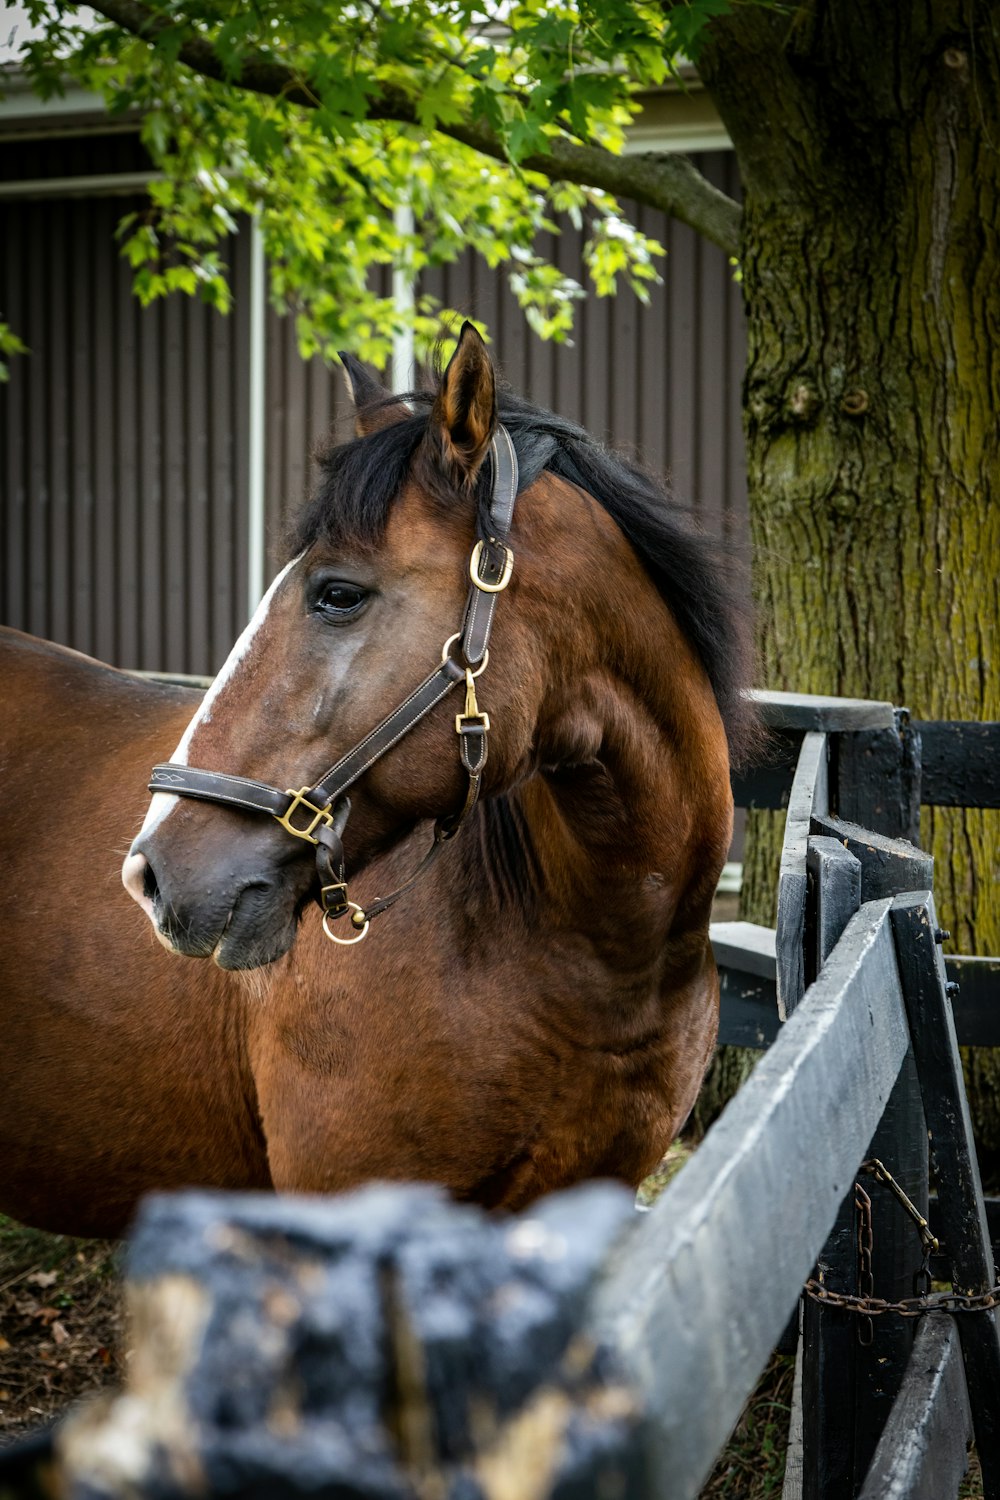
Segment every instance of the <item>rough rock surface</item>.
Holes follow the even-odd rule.
[[[57,1443],[70,1500],[171,1500],[183,1496],[298,1497],[445,1500],[626,1500],[641,1493],[642,1421],[634,1396],[621,1382],[606,1351],[596,1349],[579,1333],[586,1294],[611,1245],[632,1217],[631,1194],[610,1184],[590,1184],[543,1200],[518,1217],[500,1217],[450,1202],[435,1188],[375,1186],[335,1199],[193,1193],[148,1199],[137,1222],[128,1267],[136,1345],[125,1393],[68,1421]]]

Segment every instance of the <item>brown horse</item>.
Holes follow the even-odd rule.
[[[463,714],[464,689],[436,705],[353,782],[343,848],[357,908],[407,881],[429,844],[428,821],[456,815],[473,780],[455,745],[489,714],[489,758],[477,771],[478,802],[428,871],[354,948],[333,947],[316,912],[317,847],[261,813],[156,792],[123,870],[130,903],[117,878],[124,844],[144,815],[150,767],[181,739],[173,763],[303,790],[412,691],[462,625],[474,538],[490,526],[490,451],[499,420],[493,369],[483,343],[468,326],[436,392],[394,401],[350,361],[360,436],[328,454],[318,491],[297,524],[286,565],[203,702],[185,690],[147,684],[60,648],[6,632],[0,653],[3,685],[3,1048],[0,1054],[0,1154],[4,1209],[28,1222],[78,1233],[118,1233],[142,1191],[188,1184],[332,1191],[372,1178],[438,1180],[459,1197],[509,1206],[591,1174],[637,1181],[655,1164],[690,1110],[715,1039],[719,989],[708,939],[709,909],[732,829],[727,738],[742,733],[743,621],[712,552],[649,479],[568,423],[504,394],[498,411],[520,465],[520,495],[502,561],[514,559],[508,587],[496,594],[488,663]],[[314,822],[308,799],[291,814],[292,825]]]

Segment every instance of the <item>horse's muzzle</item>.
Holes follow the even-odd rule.
[[[258,878],[226,883],[216,892],[201,891],[192,900],[185,900],[181,892],[162,885],[147,855],[134,848],[123,865],[122,878],[126,890],[145,912],[162,944],[173,952],[189,957],[212,958],[224,969],[244,969],[258,967],[282,956],[294,941],[296,921],[294,908],[283,915],[280,893],[271,881]]]

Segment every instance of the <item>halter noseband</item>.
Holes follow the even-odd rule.
[[[479,710],[474,682],[488,664],[488,646],[498,594],[506,588],[512,573],[513,553],[508,542],[518,484],[518,463],[509,432],[499,424],[491,444],[492,476],[489,536],[478,538],[469,561],[470,587],[461,628],[445,644],[440,665],[392,712],[310,786],[283,791],[259,781],[170,762],[154,765],[148,790],[221,803],[234,808],[269,814],[291,835],[315,845],[324,931],[334,942],[352,945],[366,936],[370,922],[408,892],[462,825],[477,801],[487,757],[488,715]],[[376,899],[366,910],[348,899],[342,836],[351,809],[346,791],[463,680],[466,688],[465,709],[455,717],[461,763],[469,778],[464,805],[458,814],[437,818],[432,846],[412,877],[389,896]],[[344,939],[331,932],[328,922],[349,913],[357,935]]]

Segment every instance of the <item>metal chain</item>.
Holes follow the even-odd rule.
[[[857,1243],[859,1302],[868,1303],[874,1298],[874,1279],[872,1266],[873,1230],[870,1197],[860,1183],[855,1182],[855,1206],[857,1213]],[[858,1342],[866,1347],[872,1345],[874,1330],[871,1314],[861,1314],[857,1332]]]
[[[858,1172],[869,1174],[889,1188],[917,1228],[923,1251],[922,1265],[914,1279],[926,1288],[922,1294],[895,1302],[875,1297],[872,1267],[873,1235],[871,1198],[859,1182],[855,1182],[855,1205],[857,1212],[858,1294],[837,1293],[825,1285],[823,1270],[805,1283],[804,1292],[815,1301],[859,1313],[858,1339],[864,1345],[870,1345],[873,1337],[873,1318],[890,1312],[905,1317],[918,1317],[930,1312],[980,1312],[1000,1307],[1000,1278],[991,1290],[977,1294],[955,1292],[931,1293],[930,1256],[939,1250],[939,1241],[932,1233],[926,1220],[880,1160],[872,1158],[862,1164]]]

